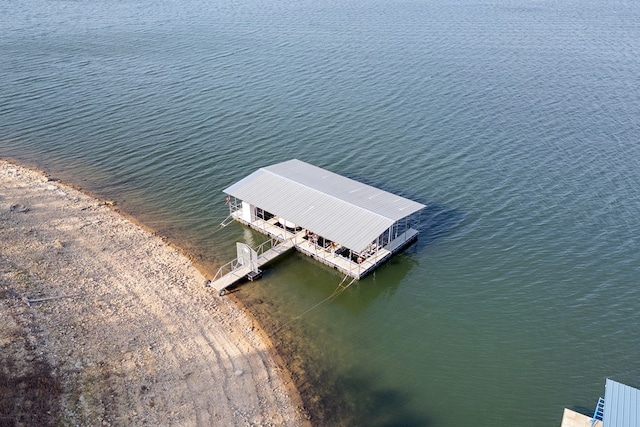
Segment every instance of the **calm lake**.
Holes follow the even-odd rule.
[[[101,197],[116,200],[121,209],[178,243],[211,273],[235,256],[235,241],[257,244],[265,238],[237,224],[218,229],[228,212],[221,190],[260,167],[296,158],[426,204],[418,243],[339,295],[328,300],[342,278],[338,273],[300,254],[291,254],[268,269],[261,280],[241,285],[234,294],[259,318],[293,374],[315,424],[322,426],[559,426],[563,406],[592,414],[607,377],[639,388],[640,377],[640,1],[467,0],[249,0],[245,1],[161,0],[62,1],[0,0],[0,155],[34,165]]]

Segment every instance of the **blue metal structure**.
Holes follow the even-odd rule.
[[[596,423],[598,421],[603,421],[605,399],[602,397],[600,397],[592,418],[591,426],[593,427]]]
[[[602,421],[602,427],[640,427],[640,390],[607,378],[605,388],[605,397],[599,399],[592,421],[592,427],[598,421]]]

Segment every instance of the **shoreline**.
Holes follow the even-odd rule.
[[[3,325],[0,331],[4,383],[29,389],[28,377],[45,386],[49,401],[37,403],[45,415],[32,411],[41,394],[18,397],[11,407],[12,390],[0,390],[0,416],[25,417],[43,424],[126,425],[159,424],[182,425],[310,425],[298,391],[272,341],[253,316],[236,297],[220,298],[204,286],[203,270],[191,256],[152,229],[118,209],[113,202],[102,201],[94,195],[69,183],[48,179],[47,173],[11,159],[0,158],[0,311]]]

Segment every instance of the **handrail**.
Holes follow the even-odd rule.
[[[258,256],[259,256],[281,243],[285,241],[284,236],[280,233],[277,237],[272,237],[268,240],[262,243],[254,248]]]
[[[211,281],[213,282],[223,276],[228,272],[229,273],[233,272],[240,265],[238,262],[238,258],[236,258],[231,261],[227,263],[220,267],[216,273]],[[282,242],[273,237],[268,240],[262,243],[254,248],[258,256],[262,255],[265,252],[276,246]],[[282,238],[284,242],[284,236],[278,234],[278,237]],[[265,247],[267,248],[265,251]]]
[[[221,274],[228,268],[229,272],[233,272],[238,264],[238,258],[235,258],[235,259],[225,264],[219,268],[217,272],[214,276],[212,280],[211,279],[212,282],[223,276],[225,274]]]

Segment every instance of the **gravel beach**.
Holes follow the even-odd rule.
[[[251,316],[230,299],[218,297],[214,291],[203,286],[205,279],[182,252],[168,244],[164,239],[122,217],[110,203],[98,200],[38,172],[0,159],[0,425],[68,425],[291,426],[310,425],[289,374],[278,365],[270,343]]]

